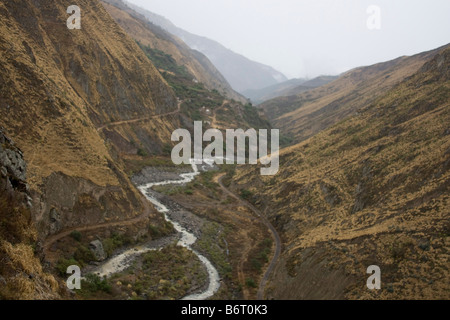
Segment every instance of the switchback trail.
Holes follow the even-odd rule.
[[[241,204],[245,206],[254,212],[259,219],[266,225],[272,234],[275,241],[275,252],[273,257],[264,275],[261,279],[257,295],[258,300],[263,300],[265,288],[270,275],[275,267],[281,253],[281,241],[277,231],[266,217],[262,214],[260,210],[255,207],[251,204],[244,200],[224,186],[222,181],[226,174],[222,174],[216,178],[219,185],[224,192],[241,203]]]

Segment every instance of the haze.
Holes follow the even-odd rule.
[[[274,67],[289,77],[312,77],[323,74],[337,74],[355,67],[389,60],[404,55],[409,55],[436,48],[450,42],[450,18],[450,1],[444,0],[423,1],[419,0],[373,1],[359,0],[316,0],[312,1],[296,0],[129,0],[133,3],[166,17],[179,27],[196,34],[208,37],[221,43],[230,49],[251,59]],[[369,30],[367,26],[368,15],[367,8],[371,5],[378,5],[381,10],[381,30]]]

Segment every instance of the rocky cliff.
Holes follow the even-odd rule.
[[[39,244],[37,240],[37,233],[32,220],[30,197],[28,193],[28,186],[26,180],[26,164],[24,160],[22,151],[18,149],[14,142],[4,134],[4,129],[0,127],[0,263],[0,299],[53,299],[59,297],[59,286],[57,282],[48,272],[44,271],[41,261],[42,255],[39,255]]]

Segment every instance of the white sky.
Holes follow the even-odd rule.
[[[450,42],[450,0],[259,0],[129,0],[129,1],[167,18],[179,27],[196,34],[208,37],[219,42],[228,48],[251,59],[271,66],[282,72],[288,77],[312,77],[323,74],[337,74],[357,66],[368,65],[437,48]],[[366,11],[370,5],[378,5],[381,10],[381,30],[369,30],[367,26],[369,15]]]

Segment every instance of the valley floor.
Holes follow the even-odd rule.
[[[75,298],[88,299],[177,299],[207,291],[211,275],[194,252],[198,252],[209,260],[220,275],[220,288],[210,299],[262,299],[269,276],[273,270],[281,249],[281,242],[275,230],[257,209],[227,189],[223,182],[229,174],[208,166],[203,166],[204,171],[188,184],[170,184],[152,187],[151,196],[168,209],[167,216],[172,221],[197,238],[191,250],[179,245],[180,233],[160,234],[161,238],[129,246],[129,249],[117,248],[106,262],[99,265],[87,265],[83,270],[83,274],[98,274],[102,277],[107,275],[109,279],[103,282],[105,287],[84,283],[87,288],[76,294]],[[188,168],[146,168],[139,174],[133,177],[134,184],[140,185],[158,181],[172,180],[182,174],[188,172]],[[49,238],[44,246],[49,260],[57,264],[57,259],[73,240],[70,236],[75,230],[68,230]],[[118,222],[113,225],[100,225],[87,228],[77,228],[78,232],[91,232],[91,236],[85,234],[90,239],[96,228],[100,229],[130,225],[146,218],[144,215],[130,221]],[[101,278],[97,278],[93,281],[88,277],[91,282],[101,282]]]

